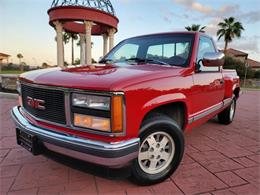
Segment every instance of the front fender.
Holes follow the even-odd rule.
[[[168,94],[162,95],[152,99],[145,104],[142,109],[143,117],[146,116],[147,113],[158,107],[168,104],[177,102],[181,102],[185,104],[186,113],[189,113],[187,103],[188,105],[187,97],[182,93],[175,93],[171,94]],[[187,116],[184,117],[187,119]]]

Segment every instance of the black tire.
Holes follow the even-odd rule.
[[[149,185],[161,182],[170,176],[176,170],[180,163],[182,159],[184,151],[184,137],[183,132],[179,126],[170,118],[166,116],[162,115],[157,115],[148,119],[144,122],[140,131],[141,146],[142,144],[144,140],[150,136],[150,135],[163,132],[171,137],[174,142],[175,152],[172,152],[173,156],[172,159],[165,163],[165,168],[158,173],[150,174],[144,171],[141,167],[139,163],[138,158],[134,160],[131,168],[132,178],[134,182],[140,185]],[[141,151],[141,147],[140,148],[140,152]]]
[[[236,100],[234,97],[232,100],[232,103],[224,110],[222,112],[218,114],[218,119],[220,124],[223,124],[227,125],[231,123],[232,123],[233,120],[235,115],[236,107]],[[232,110],[233,108],[233,112]]]

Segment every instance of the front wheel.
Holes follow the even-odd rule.
[[[219,123],[227,125],[231,123],[232,123],[233,120],[235,115],[236,107],[236,100],[237,99],[233,98],[231,103],[230,106],[229,106],[224,110],[220,113],[219,112],[218,117]]]
[[[144,185],[148,185],[160,182],[168,177],[176,170],[180,163],[183,155],[184,147],[184,140],[182,131],[176,123],[169,118],[165,116],[159,116],[148,119],[143,126],[141,136],[140,134],[141,141],[138,158],[133,162],[132,169],[132,175],[135,181],[139,184]]]

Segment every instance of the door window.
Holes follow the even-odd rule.
[[[212,40],[209,38],[202,36],[200,38],[198,51],[197,58],[197,66],[199,66],[199,70],[204,71],[218,71],[219,69],[219,67],[207,67],[203,66],[202,61],[201,63],[201,59],[203,59],[204,54],[208,52],[216,52],[216,50]]]

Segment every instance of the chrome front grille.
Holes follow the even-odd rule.
[[[22,84],[21,87],[23,106],[26,111],[37,118],[56,123],[64,125],[66,124],[65,103],[64,92],[60,90],[52,89],[48,89],[44,88],[36,87],[30,85]],[[31,105],[27,102],[31,100],[29,99],[38,100],[42,100],[44,103],[44,109],[40,109]]]

